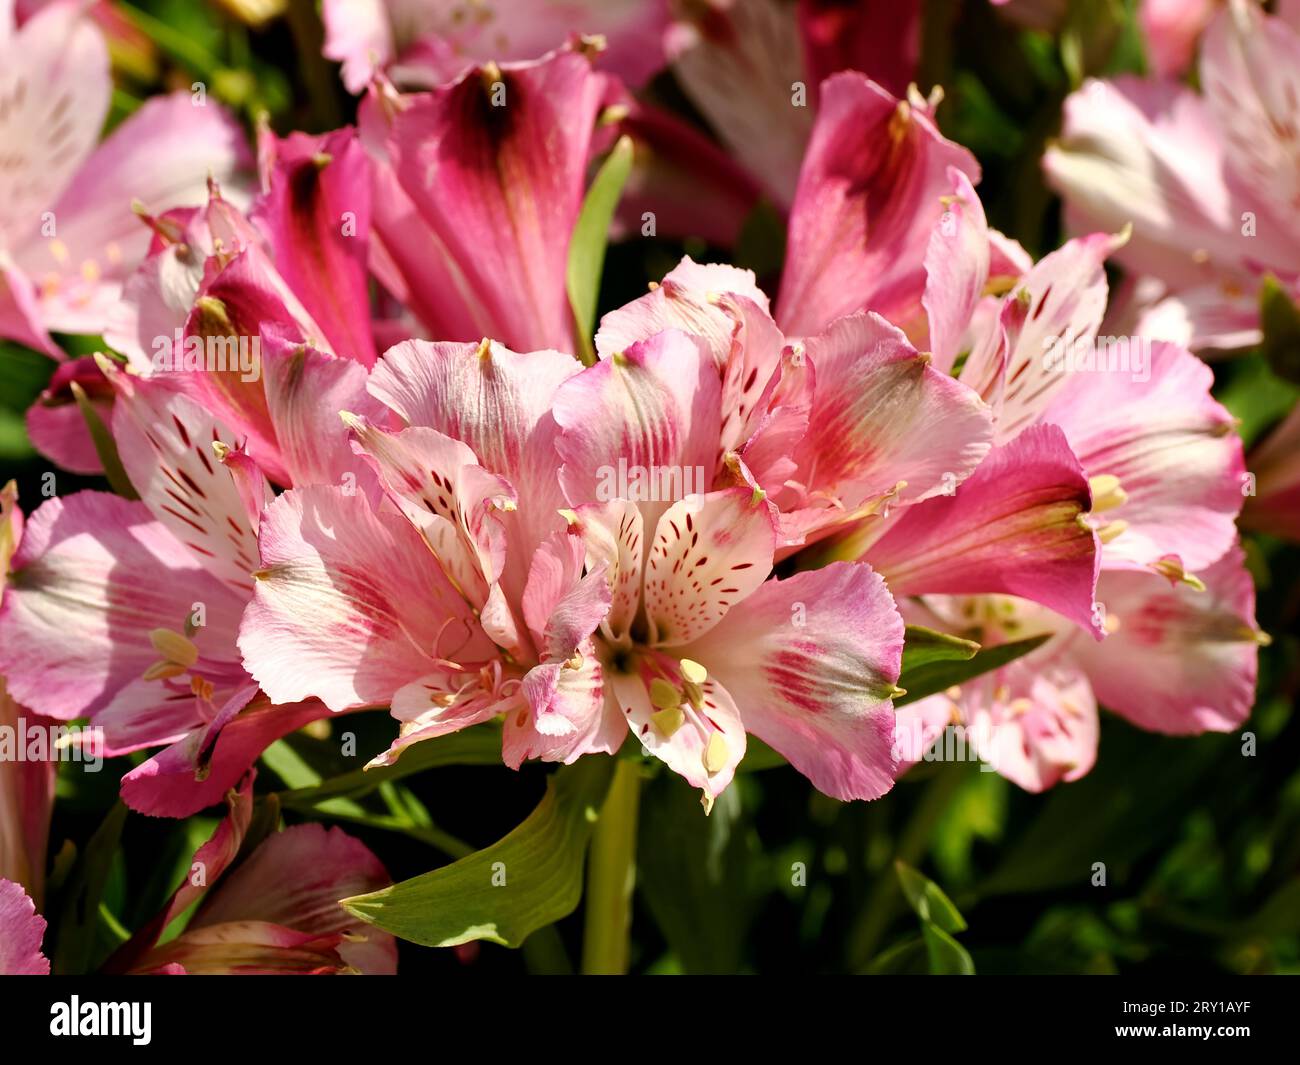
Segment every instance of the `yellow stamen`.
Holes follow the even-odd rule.
[[[679,707],[683,700],[683,694],[674,686],[662,678],[654,678],[651,683],[649,692],[652,704],[659,709],[666,709]]]
[[[1205,591],[1205,584],[1194,575],[1186,573],[1181,564],[1173,559],[1162,559],[1152,564],[1152,567],[1156,572],[1174,582],[1182,582],[1197,591]]]
[[[686,659],[681,659],[680,662],[681,671],[686,680],[696,684],[703,684],[707,678],[708,674],[704,666],[692,660]]]
[[[159,628],[152,630],[149,634],[150,641],[156,651],[166,660],[187,668],[192,667],[199,658],[198,648],[184,636],[170,629]]]
[[[666,738],[670,738],[682,725],[684,721],[684,713],[680,706],[674,706],[657,711],[651,715],[654,725]]]
[[[1121,488],[1119,478],[1113,475],[1105,474],[1095,476],[1089,479],[1089,483],[1093,499],[1092,513],[1099,513],[1119,507],[1127,501],[1127,493]]]
[[[703,759],[706,770],[711,774],[716,773],[724,767],[728,758],[728,749],[726,741],[721,732],[713,732],[706,746]]]
[[[1097,530],[1098,538],[1103,545],[1112,542],[1125,532],[1128,526],[1127,522],[1123,520],[1115,520],[1108,523]]]
[[[149,681],[164,679],[168,679],[182,675],[186,672],[186,667],[173,662],[165,661],[159,661],[150,666],[142,675],[144,680]]]

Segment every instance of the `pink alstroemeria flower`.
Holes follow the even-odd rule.
[[[751,730],[782,752],[823,791],[841,798],[876,798],[891,782],[892,695],[901,653],[901,625],[884,585],[866,566],[845,564],[768,583],[780,538],[778,516],[762,489],[735,479],[721,443],[730,433],[739,445],[762,431],[732,423],[731,389],[712,353],[693,338],[663,329],[586,369],[556,352],[518,355],[499,346],[409,342],[387,353],[372,375],[371,390],[409,426],[395,434],[354,419],[356,448],[371,460],[398,515],[331,489],[295,489],[268,507],[261,532],[262,571],[240,638],[246,665],[269,695],[283,701],[316,695],[333,708],[390,703],[404,726],[386,761],[410,744],[504,714],[504,760],[516,767],[526,756],[561,761],[620,747],[628,731],[704,793],[706,807],[731,779]],[[677,493],[639,500],[613,484],[619,470],[676,470]]]
[[[358,115],[361,137],[374,163],[372,270],[383,286],[415,315],[433,337],[466,342],[490,335],[517,350],[576,350],[566,279],[569,242],[583,200],[592,136],[605,95],[605,81],[582,49],[565,48],[532,62],[475,67],[453,82],[422,93],[401,96],[385,83],[374,84]]]
[[[21,885],[5,878],[0,878],[0,976],[29,975],[49,975],[50,961],[40,952],[46,928],[46,921],[37,912],[34,904]]]
[[[460,77],[471,66],[488,61],[507,62],[530,60],[558,48],[575,35],[602,36],[605,46],[597,63],[600,69],[614,72],[634,87],[642,84],[665,65],[662,37],[669,21],[670,0],[478,0],[470,8],[415,0],[323,0],[322,13],[326,31],[323,55],[342,64],[343,81],[350,92],[361,93],[381,70],[404,89],[430,89]]]
[[[22,750],[16,758],[0,760],[0,878],[15,882],[29,893],[37,906],[43,902],[47,843],[55,786],[55,764],[49,760],[30,760]],[[0,602],[3,601],[10,562],[22,539],[24,523],[23,515],[17,504],[16,485],[11,482],[0,490]],[[4,678],[0,675],[0,728],[17,731],[23,722],[35,723],[41,720],[10,697]]]
[[[341,899],[387,887],[392,878],[367,846],[339,829],[306,823],[271,834],[235,866],[251,822],[254,773],[250,773],[225,796],[229,812],[193,857],[189,874],[159,914],[126,942],[106,963],[106,972],[168,975],[347,974],[390,975],[396,973],[397,951],[395,938],[353,918],[337,904]],[[160,944],[159,940],[170,924],[198,902],[198,906],[180,934]]]
[[[138,379],[103,361],[117,396],[111,426],[122,464],[141,501],[91,491],[49,500],[32,515],[11,564],[10,582],[0,605],[0,670],[14,699],[35,712],[63,720],[86,717],[101,730],[107,757],[159,745],[166,749],[133,770],[123,779],[123,797],[131,807],[162,816],[185,816],[216,801],[272,741],[329,712],[316,702],[274,708],[245,673],[235,644],[240,618],[252,591],[258,515],[273,493],[236,435],[177,386],[180,374]],[[327,359],[309,350],[289,347],[268,367],[268,401],[273,426],[295,471],[366,491],[368,473],[351,457],[336,410],[346,404],[365,408],[365,371],[354,363]],[[330,375],[334,366],[350,367],[340,378]]]
[[[781,512],[781,556],[892,506],[905,506],[933,496],[969,476],[989,450],[991,413],[976,393],[937,370],[895,328],[876,314],[852,314],[836,320],[822,333],[789,343],[768,312],[768,301],[750,272],[716,264],[697,264],[687,258],[648,294],[603,317],[595,342],[602,361],[665,328],[678,328],[699,338],[722,376],[724,421],[719,442],[721,466],[729,483],[762,488]]]
[[[1202,93],[1176,82],[1130,77],[1088,82],[1067,100],[1062,137],[1043,157],[1048,182],[1065,198],[1067,220],[1076,231],[1133,226],[1133,238],[1117,257],[1127,268],[1158,282],[1135,331],[1200,349],[1245,347],[1259,341],[1258,288],[1264,274],[1272,274],[1300,297],[1300,160],[1293,142],[1294,102],[1300,94],[1300,26],[1264,13],[1257,4],[1235,0],[1218,12],[1203,39],[1199,69]]]
[[[281,142],[265,131],[260,140],[263,190],[246,217],[213,186],[205,208],[149,220],[156,231],[151,253],[130,281],[105,338],[142,377],[170,381],[244,439],[249,456],[272,481],[281,485],[329,480],[354,465],[342,435],[333,431],[314,437],[304,419],[333,416],[350,402],[363,402],[366,371],[375,358],[368,284],[370,165],[353,132],[346,129],[316,137],[296,134]]]
[[[1101,642],[1033,603],[1009,598],[925,597],[910,619],[968,636],[986,646],[1043,635],[1051,637],[1041,648],[954,690],[902,707],[898,716],[901,761],[914,763],[948,723],[964,725],[967,743],[998,772],[1027,790],[1036,791],[1084,776],[1095,762],[1098,730],[1097,707],[1103,705],[1143,729],[1177,735],[1236,730],[1246,718],[1254,699],[1258,646],[1268,640],[1254,625],[1254,585],[1235,546],[1191,583],[1173,584],[1157,575],[1131,571],[1104,571],[1096,589],[1108,636]]]
[[[7,5],[0,28],[0,93],[9,103],[2,120],[5,142],[24,146],[17,165],[7,166],[0,187],[0,335],[62,358],[48,331],[99,334],[126,278],[145,252],[149,236],[131,212],[136,200],[157,211],[200,200],[209,175],[232,185],[249,160],[239,125],[215,102],[181,93],[151,99],[97,147],[112,88],[105,40],[81,4],[69,1],[46,5],[19,26],[12,25],[12,5]]]
[[[1296,407],[1260,443],[1253,447],[1248,457],[1248,466],[1254,480],[1243,487],[1244,502],[1242,525],[1246,528],[1300,542],[1300,407]]]
[[[825,78],[844,70],[861,71],[893,95],[906,95],[915,74],[920,42],[920,4],[914,0],[897,0],[891,3],[847,4],[826,0],[707,0],[680,5],[665,41],[675,78],[730,151],[762,183],[771,198],[783,209],[790,206],[816,114]]]
[[[941,137],[924,100],[900,100],[860,74],[840,73],[823,83],[819,111],[802,165],[790,214],[789,234],[776,315],[777,322],[789,336],[817,334],[842,315],[872,309],[910,334],[926,281],[924,257],[934,229],[944,212],[942,198],[952,192],[951,168],[978,182],[979,166],[969,151]]]
[[[1215,0],[1141,0],[1137,14],[1145,45],[1149,66],[1154,74],[1166,78],[1179,78],[1193,66],[1200,37],[1215,15],[1218,5]]]
[[[1209,395],[1214,376],[1203,363],[1176,345],[1129,337],[1124,364],[1107,364],[1116,349],[1097,344],[1108,293],[1102,263],[1119,242],[1101,233],[1069,243],[1026,270],[992,308],[986,292],[990,258],[979,202],[963,175],[954,174],[954,193],[927,255],[926,308],[930,338],[946,364],[965,354],[958,377],[981,391],[995,412],[995,449],[949,497],[936,498],[868,526],[847,542],[885,576],[896,595],[922,596],[932,623],[990,644],[1051,633],[1043,648],[954,692],[903,708],[899,724],[913,762],[935,731],[954,719],[999,771],[1033,791],[1085,774],[1095,758],[1097,701],[1151,730],[1180,733],[1231,729],[1244,720],[1252,703],[1258,641],[1251,584],[1235,548],[1235,518],[1243,500],[1244,466],[1231,415]],[[1085,600],[1090,557],[1077,540],[1080,527],[1102,543],[1091,563],[1096,599]],[[1019,549],[1033,544],[1031,559],[1059,556],[1049,569],[1023,567]],[[1008,595],[972,599],[975,583]],[[1074,485],[1074,507],[1051,486]],[[1066,352],[1090,353],[1094,361],[1067,362]],[[1123,674],[1127,687],[1107,679]]]

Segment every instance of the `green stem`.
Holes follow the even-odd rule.
[[[640,795],[640,768],[634,759],[619,759],[606,800],[594,830],[588,858],[585,929],[581,972],[590,975],[622,975],[628,971],[631,900],[634,885],[638,810]]]

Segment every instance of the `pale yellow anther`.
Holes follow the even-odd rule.
[[[185,667],[171,661],[159,661],[150,666],[142,675],[144,680],[150,681],[173,678],[182,675],[187,671]]]
[[[580,653],[576,652],[564,663],[565,668],[576,670],[582,667],[583,658]]]
[[[187,668],[193,666],[199,658],[198,648],[183,635],[167,628],[153,629],[149,634],[150,641],[156,651],[166,660]]]
[[[630,109],[625,105],[617,104],[606,107],[601,113],[598,120],[598,125],[605,126],[617,124],[625,120],[630,115]]]
[[[480,341],[477,347],[476,352],[477,357],[481,360],[486,360],[490,358],[491,354],[491,340],[487,337],[483,337]]]
[[[698,685],[704,683],[708,676],[707,671],[703,665],[690,659],[680,659],[680,666],[683,677],[688,681]]]
[[[671,738],[684,722],[684,712],[678,705],[657,711],[651,715],[653,724],[666,738]]]
[[[706,770],[711,774],[716,773],[724,767],[728,758],[728,747],[725,739],[720,732],[713,732],[706,746],[703,759]]]
[[[568,525],[575,526],[579,524],[579,517],[575,511],[571,509],[560,509],[558,512]]]
[[[69,257],[69,252],[67,247],[62,240],[55,238],[49,241],[47,246],[51,255],[58,263],[62,264],[66,263]]]
[[[1092,513],[1100,513],[1117,508],[1127,501],[1127,493],[1122,489],[1118,477],[1108,474],[1094,476],[1089,479],[1089,484],[1092,496]]]
[[[1097,534],[1098,538],[1102,544],[1107,544],[1114,541],[1128,529],[1128,522],[1121,519],[1117,519],[1108,523],[1097,530]]]
[[[666,709],[680,706],[683,700],[683,695],[676,687],[662,678],[654,678],[651,683],[649,691],[652,704],[659,709]]]
[[[1102,626],[1106,634],[1112,634],[1118,631],[1121,627],[1121,621],[1119,617],[1113,614],[1107,613],[1103,621]]]
[[[1186,572],[1177,560],[1170,558],[1159,560],[1152,564],[1152,568],[1161,575],[1172,581],[1184,583],[1197,591],[1205,591],[1205,585],[1199,578]]]
[[[895,142],[901,141],[907,134],[912,122],[912,113],[910,105],[905,101],[899,101],[888,123],[888,136]]]
[[[92,283],[98,281],[101,276],[101,271],[97,262],[92,259],[87,259],[82,262],[80,269],[81,276],[87,281]]]
[[[231,452],[230,446],[221,441],[213,441],[211,447],[218,461],[224,463],[227,457]]]
[[[959,685],[954,685],[945,690],[945,694],[948,698],[955,701],[961,698],[961,689]]]

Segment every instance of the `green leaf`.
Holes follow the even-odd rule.
[[[614,771],[615,759],[589,755],[551,775],[543,800],[522,824],[496,843],[449,865],[373,893],[345,899],[340,903],[348,912],[401,938],[428,946],[453,946],[473,940],[485,940],[517,948],[529,934],[573,912],[581,898],[585,850]]]
[[[1036,649],[1051,637],[1049,633],[984,649],[965,661],[935,661],[918,667],[900,677],[899,685],[906,689],[906,694],[893,700],[896,707],[909,703],[966,682],[989,671],[999,668]]]
[[[975,967],[969,953],[946,932],[931,922],[922,922],[922,932],[929,959],[931,975],[975,975]]]
[[[325,780],[314,786],[306,786],[279,793],[280,802],[284,807],[304,808],[335,797],[359,798],[377,789],[385,782],[394,781],[427,769],[448,765],[499,765],[501,761],[501,727],[494,723],[486,723],[472,728],[417,744],[405,750],[396,764],[368,769],[359,769]]]
[[[85,421],[108,482],[115,493],[127,499],[139,499],[122,465],[114,439],[94,408],[80,385],[74,381],[69,385]]]
[[[49,356],[9,341],[0,340],[0,408],[19,414],[24,412],[48,384],[57,364]]]
[[[571,238],[567,267],[567,287],[579,342],[587,365],[591,365],[595,359],[591,338],[594,331],[597,306],[610,223],[630,172],[633,155],[633,141],[625,134],[618,141],[597,172],[586,195]]]
[[[1222,389],[1216,389],[1220,401],[1237,420],[1237,430],[1244,446],[1248,448],[1273,424],[1279,421],[1292,409],[1300,395],[1300,386],[1276,376],[1262,352],[1257,351],[1235,358],[1224,370],[1227,381]]]
[[[667,943],[689,974],[735,973],[740,966],[757,901],[750,887],[760,855],[757,838],[742,810],[739,786],[734,785],[719,795],[709,816],[702,814],[698,791],[675,774],[662,774],[645,786],[639,839],[638,886]]]
[[[1261,349],[1274,372],[1287,381],[1300,384],[1300,309],[1287,291],[1272,275],[1265,277],[1260,293],[1260,314],[1263,337]]]
[[[8,462],[18,462],[36,455],[36,451],[29,440],[23,415],[17,412],[0,408],[0,458]]]
[[[913,669],[937,661],[970,660],[980,649],[980,643],[953,636],[921,626],[907,625],[905,631],[905,640],[902,659],[902,670],[904,674]]]
[[[942,890],[932,881],[903,861],[897,859],[895,867],[904,894],[912,908],[923,921],[930,922],[947,932],[953,933],[964,931],[968,925],[956,907]]]
[[[91,953],[96,943],[96,931],[100,920],[99,909],[115,858],[119,853],[120,836],[128,813],[126,806],[119,801],[113,807],[88,842],[63,894],[58,926],[59,932],[52,962],[53,971],[61,975],[83,975],[91,966]]]
[[[924,938],[919,935],[903,941],[885,950],[875,957],[862,972],[866,975],[924,975],[930,973],[928,946]]]

